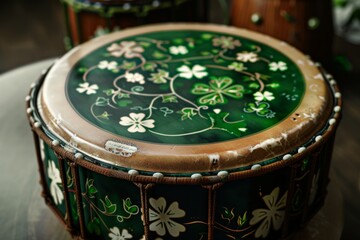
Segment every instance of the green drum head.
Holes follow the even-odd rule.
[[[326,125],[333,103],[328,86],[317,66],[305,56],[285,43],[256,33],[234,28],[212,25],[190,24],[161,24],[135,28],[101,37],[75,48],[57,62],[46,78],[40,99],[42,115],[49,131],[75,148],[93,158],[122,167],[154,172],[185,173],[247,168],[255,163],[267,164],[270,160],[285,154],[306,143]]]
[[[295,111],[304,96],[305,88],[304,77],[295,63],[282,53],[262,43],[242,37],[218,32],[195,30],[177,30],[173,31],[162,31],[136,35],[108,43],[83,57],[73,67],[67,79],[66,90],[69,103],[88,122],[106,131],[125,138],[154,143],[187,145],[215,143],[237,139],[261,132],[278,124]]]

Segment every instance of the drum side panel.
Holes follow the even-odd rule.
[[[85,168],[79,166],[80,188],[84,215],[85,239],[107,239],[112,236],[127,236],[131,235],[134,239],[141,239],[144,233],[141,210],[141,201],[139,188],[134,183],[118,179],[108,177],[91,171]]]
[[[64,192],[64,187],[63,182],[61,178],[60,164],[59,160],[52,149],[42,141],[40,141],[41,155],[43,159],[44,168],[46,181],[45,185],[46,185],[48,191],[46,192],[50,193],[50,196],[46,196],[51,203],[54,207],[56,212],[60,215],[61,218],[65,219],[66,211],[65,199]]]
[[[259,177],[225,183],[224,186],[217,190],[216,199],[215,226],[215,239],[227,239],[227,237],[234,239],[252,239],[260,237],[266,239],[276,239],[281,237],[283,227],[286,215],[286,207],[288,200],[290,189],[289,183],[291,178],[291,168],[286,168],[263,175]]]
[[[194,240],[207,239],[209,210],[208,201],[208,190],[200,186],[180,185],[168,185],[158,184],[160,185],[155,185],[150,189],[148,194],[149,218],[149,228],[150,232],[149,239],[156,239],[159,237],[169,240],[176,239],[192,239]]]

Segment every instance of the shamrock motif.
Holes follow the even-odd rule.
[[[269,234],[271,223],[276,231],[280,229],[284,221],[285,216],[285,212],[284,208],[286,204],[287,196],[287,191],[278,201],[280,189],[281,188],[277,187],[270,194],[263,197],[263,200],[267,207],[267,209],[257,209],[252,212],[253,216],[249,224],[252,225],[259,224],[257,223],[262,222],[255,232],[255,238],[260,238],[258,237],[266,238]]]
[[[123,229],[120,234],[120,231],[118,227],[112,227],[114,228],[110,228],[110,233],[108,235],[111,239],[112,240],[121,240],[132,239],[133,236],[129,233],[127,229]]]
[[[170,53],[174,55],[184,55],[188,53],[188,51],[186,47],[184,46],[171,46],[169,49]]]
[[[61,183],[60,171],[57,168],[54,161],[50,160],[49,163],[49,165],[47,171],[48,176],[50,179],[50,192],[53,198],[55,204],[57,205],[61,204],[64,198],[63,193],[58,185],[58,184],[62,184]]]
[[[188,119],[192,120],[192,116],[193,117],[197,115],[197,112],[195,108],[187,107],[182,109],[180,109],[182,110],[178,112],[181,114],[182,114],[181,120],[185,120]]]
[[[119,124],[123,126],[132,126],[128,128],[129,133],[130,132],[133,133],[137,132],[142,133],[146,132],[146,129],[143,127],[149,128],[153,128],[155,127],[154,124],[155,121],[152,119],[142,120],[145,118],[145,114],[141,113],[138,114],[134,113],[130,113],[128,118],[126,115],[125,117],[121,117]]]
[[[113,57],[120,57],[124,55],[125,58],[133,58],[140,55],[140,54],[144,52],[144,49],[140,46],[134,41],[123,41],[118,44],[114,43],[109,47],[107,49]]]
[[[252,52],[247,52],[245,51],[241,53],[237,53],[237,59],[238,61],[247,62],[251,62],[253,63],[257,61],[258,60],[258,56],[257,54]]]
[[[273,112],[268,108],[270,107],[269,103],[265,102],[256,102],[254,103],[250,103],[246,104],[246,107],[244,108],[244,112],[249,113],[254,113],[254,112],[259,116],[266,116],[269,112]]]
[[[149,80],[155,82],[153,83],[160,84],[165,83],[167,82],[167,78],[169,78],[169,72],[166,71],[161,69],[160,70],[159,68],[157,73],[151,73],[151,78],[149,78]]]
[[[126,73],[125,76],[127,82],[130,82],[134,83],[139,82],[141,84],[145,84],[144,76],[142,74],[136,73]]]
[[[213,46],[221,46],[221,48],[226,49],[235,49],[233,48],[241,46],[240,40],[234,40],[233,37],[229,37],[221,36],[222,37],[214,38],[213,41]]]
[[[179,76],[188,79],[192,79],[190,78],[195,77],[199,79],[200,79],[208,75],[208,74],[205,70],[207,69],[204,67],[199,65],[195,65],[191,68],[185,65],[184,65],[177,69],[178,72],[180,72]]]
[[[150,198],[149,200],[151,208],[149,210],[149,219],[151,223],[149,227],[150,231],[155,231],[159,236],[164,236],[167,230],[172,237],[178,237],[180,234],[180,232],[184,232],[186,230],[184,226],[171,219],[176,218],[180,218],[185,216],[185,211],[179,208],[178,202],[173,202],[167,207],[166,201],[162,196],[158,199]]]
[[[269,64],[269,69],[272,71],[279,71],[277,70],[283,71],[287,70],[287,64],[285,62],[279,61],[280,62],[275,63],[277,62],[273,62]]]
[[[80,93],[84,93],[84,91],[87,95],[96,94],[96,93],[99,88],[97,84],[94,84],[90,86],[91,85],[87,82],[83,83],[80,83],[78,88],[75,89]]]
[[[235,62],[234,62],[229,65],[228,66],[229,69],[234,70],[240,72],[245,71],[243,70],[247,70],[247,69],[244,65],[243,63]]]
[[[118,62],[112,61],[110,62],[105,60],[104,61],[100,61],[98,65],[98,68],[101,69],[114,70],[116,69],[118,64],[116,63]]]
[[[239,99],[243,97],[244,87],[238,84],[230,86],[233,82],[232,78],[226,77],[219,77],[221,78],[212,77],[209,83],[209,85],[200,83],[196,84],[195,85],[191,92],[196,95],[205,95],[198,100],[199,104],[210,105],[223,104],[227,103],[227,99],[223,96],[225,95],[232,98]]]
[[[254,93],[255,100],[258,101],[263,101],[263,100],[267,101],[271,101],[275,99],[275,97],[274,97],[272,92],[266,91],[264,93],[257,91],[259,92]]]

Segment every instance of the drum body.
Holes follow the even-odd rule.
[[[201,5],[200,1],[178,0],[129,0],[103,1],[61,0],[64,11],[64,16],[66,21],[67,35],[65,42],[66,48],[69,49],[79,44],[101,35],[126,28],[146,24],[164,22],[173,22],[204,21],[205,10],[201,9],[206,5]]]
[[[311,56],[312,58],[325,64],[331,63],[332,56],[331,54],[333,34],[332,0],[317,0],[313,1],[303,0],[262,0],[258,1],[246,0],[233,0],[231,11],[231,24],[235,26],[241,27],[267,34],[281,40],[285,41]]]
[[[287,45],[265,36],[239,29],[209,25],[172,24],[137,28],[105,36],[73,50],[61,59],[33,86],[27,99],[27,111],[34,138],[45,201],[67,227],[71,234],[86,239],[180,239],[211,240],[228,239],[284,239],[301,227],[320,209],[325,199],[333,142],[337,125],[340,119],[341,97],[334,80],[306,57]],[[114,118],[114,123],[108,124]]]

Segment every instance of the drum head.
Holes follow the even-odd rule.
[[[84,153],[95,160],[119,166],[147,171],[177,173],[204,172],[245,168],[257,164],[267,164],[304,145],[315,135],[324,128],[332,111],[333,102],[331,94],[323,75],[311,60],[285,43],[259,34],[234,28],[211,25],[166,24],[135,28],[98,38],[72,50],[55,64],[48,74],[39,96],[38,107],[49,132],[76,150]]]

